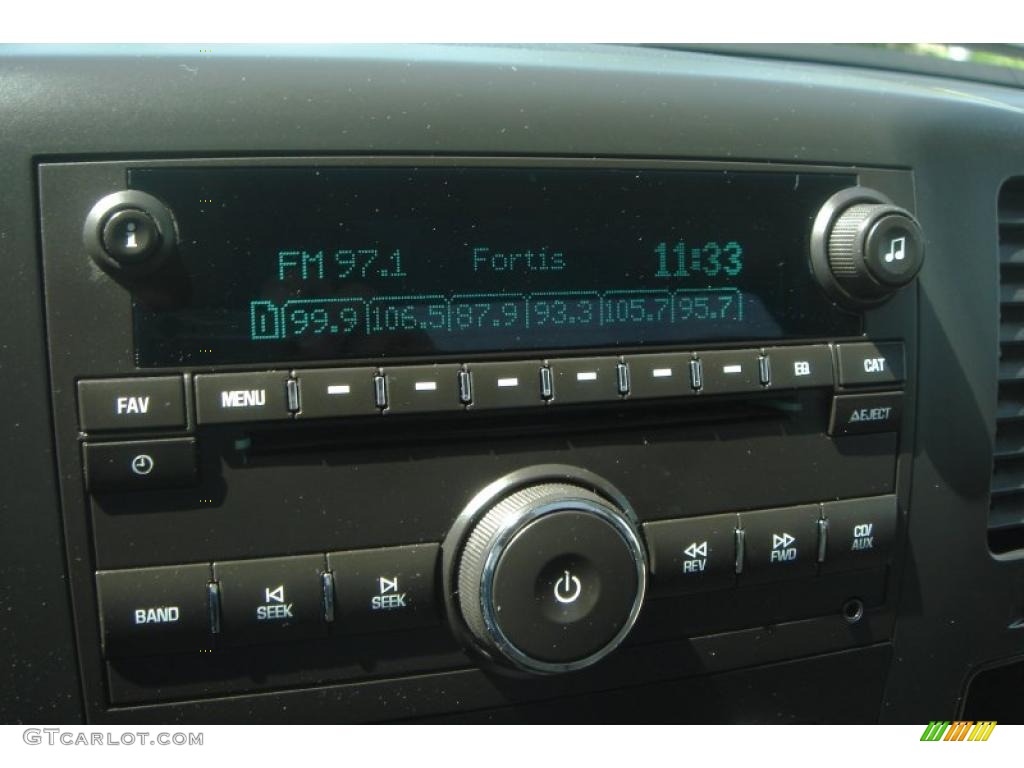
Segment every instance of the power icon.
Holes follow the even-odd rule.
[[[130,465],[133,473],[144,476],[149,474],[153,470],[155,462],[151,456],[147,454],[139,454],[132,459]]]
[[[559,603],[566,604],[570,604],[576,601],[580,597],[582,590],[582,586],[579,578],[566,569],[563,578],[559,578],[554,587],[554,597]]]

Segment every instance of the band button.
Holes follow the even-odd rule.
[[[145,655],[210,649],[213,639],[210,629],[208,594],[210,571],[208,563],[96,572],[96,579],[103,648],[107,658],[132,655]]]

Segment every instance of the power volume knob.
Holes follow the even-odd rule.
[[[921,268],[924,258],[924,237],[920,226],[911,213],[893,204],[879,192],[862,187],[841,192],[826,202],[816,220],[812,234],[811,262],[816,276],[829,293],[842,304],[862,306],[881,303],[914,280]]]
[[[642,605],[646,582],[646,554],[632,513],[588,488],[564,482],[540,482],[518,489],[488,503],[468,526],[454,570],[458,610],[473,644],[492,660],[532,673],[564,672],[592,665],[616,648],[630,630]]]

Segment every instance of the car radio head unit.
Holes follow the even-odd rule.
[[[668,657],[683,675],[783,660],[784,649],[749,640],[758,627],[773,626],[814,654],[882,643],[891,633],[893,570],[900,567],[915,395],[917,292],[905,289],[922,265],[924,239],[913,215],[913,177],[906,170],[669,160],[444,157],[248,158],[42,163],[39,170],[44,272],[57,447],[74,597],[89,693],[103,712],[277,689],[351,685],[483,667],[508,674],[500,695],[529,700],[662,677]]]
[[[697,342],[848,336],[860,333],[860,317],[836,307],[813,279],[807,260],[810,222],[829,196],[856,183],[852,174],[603,168],[424,166],[401,167],[141,168],[129,171],[129,187],[159,198],[172,212],[177,228],[181,288],[157,302],[135,301],[134,322],[137,359],[140,366],[445,356],[478,353],[638,347]]]

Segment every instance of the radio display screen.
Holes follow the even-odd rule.
[[[297,361],[647,347],[696,343],[852,336],[861,332],[860,318],[836,309],[813,279],[807,259],[812,218],[829,195],[856,182],[854,175],[657,169],[424,166],[418,167],[353,166],[140,168],[129,171],[129,186],[160,198],[173,212],[180,239],[172,270],[180,286],[163,300],[136,297],[133,308],[137,363],[141,366]]]

